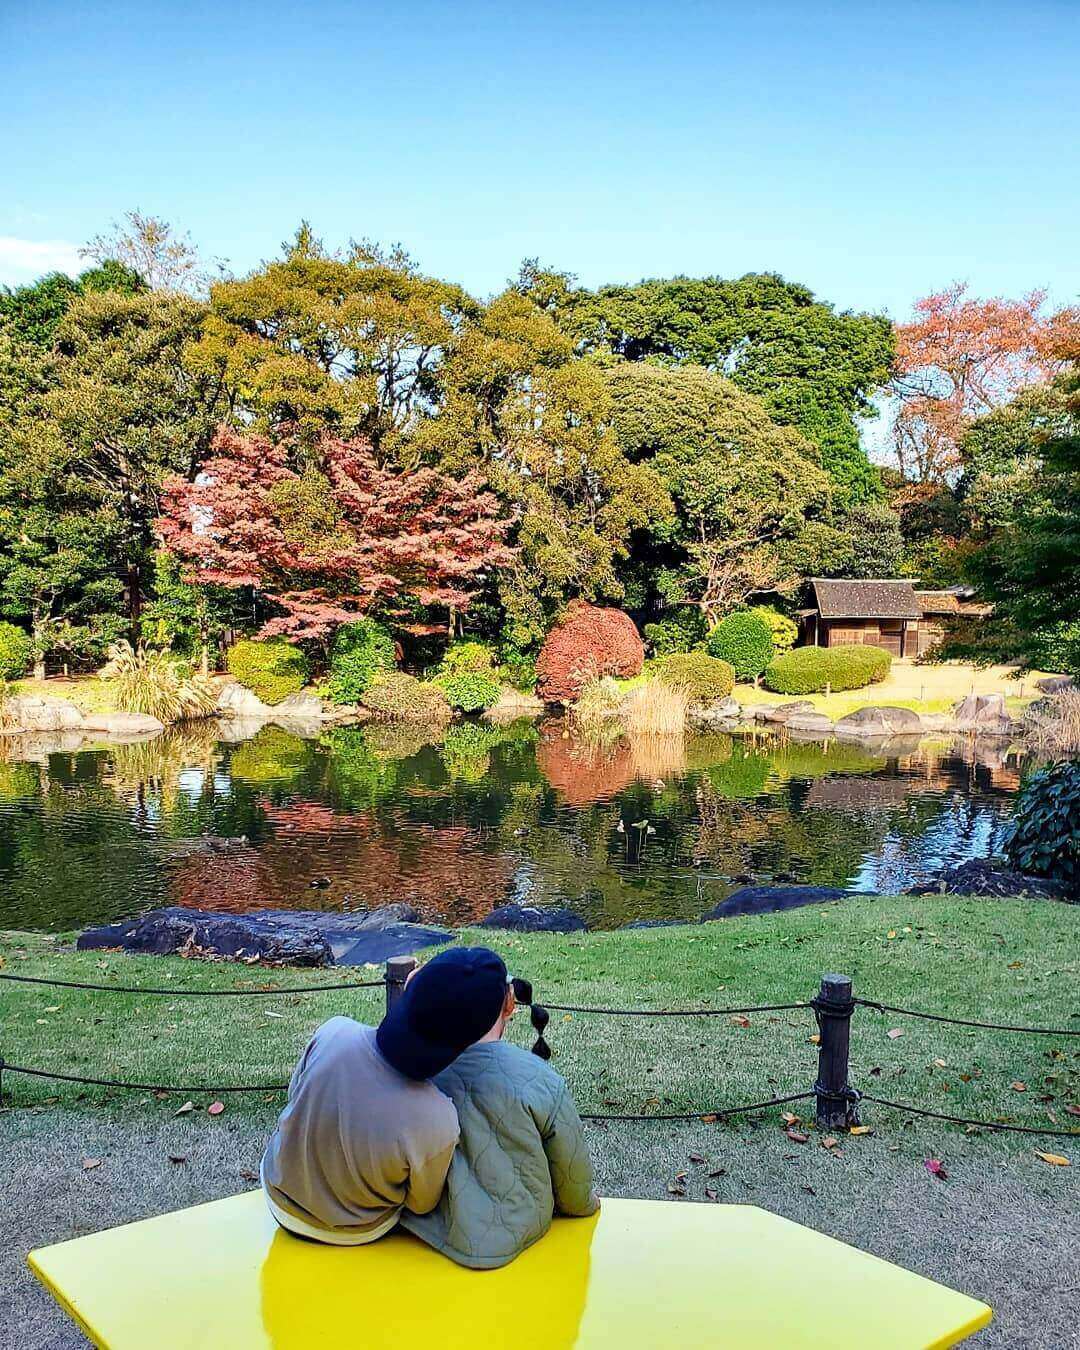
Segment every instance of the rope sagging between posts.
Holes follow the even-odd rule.
[[[222,990],[114,985],[108,985],[26,976],[0,972],[0,979],[20,983],[101,992],[144,995],[157,995],[177,997],[228,996],[267,996],[384,987],[386,983],[385,979],[296,986],[283,986],[271,988],[227,989]]]
[[[856,998],[852,1001],[857,1005],[881,1012],[887,1012],[899,1015],[954,1025],[965,1026],[988,1030],[1035,1035],[1049,1035],[1061,1037],[1073,1037],[1080,1036],[1080,1028],[1074,1029],[1053,1028],[1013,1025],[958,1018],[900,1007],[862,998]]]

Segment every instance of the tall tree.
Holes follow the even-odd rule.
[[[917,483],[953,482],[960,468],[960,444],[973,421],[1009,401],[1024,386],[1049,379],[1061,366],[1057,352],[1064,334],[1080,320],[1080,312],[1073,309],[1044,314],[1045,293],[1037,290],[1020,300],[991,299],[984,301],[968,297],[966,285],[959,283],[916,301],[912,321],[897,327],[895,369],[892,388],[897,400],[893,437],[897,463],[904,477]]]
[[[263,625],[260,635],[322,640],[338,626],[372,610],[401,616],[415,606],[438,607],[451,613],[468,607],[487,571],[510,564],[514,554],[503,544],[510,522],[475,474],[456,479],[429,467],[405,473],[380,465],[369,444],[323,436],[300,470],[291,467],[286,446],[257,435],[240,435],[222,428],[195,481],[177,476],[168,481],[158,526],[165,548],[182,562],[188,580],[234,589],[252,587],[279,612]]]
[[[843,505],[880,496],[879,478],[859,445],[857,418],[876,416],[872,394],[886,382],[893,351],[892,327],[884,316],[838,312],[807,289],[773,274],[751,274],[732,280],[715,277],[650,280],[631,286],[605,286],[594,292],[574,287],[569,277],[527,262],[518,285],[549,310],[582,350],[609,353],[629,360],[671,364],[697,364],[729,377],[739,388],[761,398],[771,416],[781,424],[796,427],[819,448],[823,464]]]
[[[100,265],[115,261],[141,278],[149,288],[156,291],[197,293],[205,291],[211,275],[187,233],[182,233],[164,219],[145,214],[136,209],[125,213],[123,223],[114,221],[108,233],[94,236],[80,252]]]

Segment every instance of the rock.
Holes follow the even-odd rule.
[[[497,908],[481,921],[479,926],[526,932],[548,931],[565,933],[584,930],[587,926],[581,917],[566,907],[537,907],[510,903]]]
[[[5,723],[3,729],[6,734],[17,734],[21,732],[40,732],[73,730],[84,726],[84,715],[72,704],[66,700],[49,696],[27,694],[13,696],[6,701],[4,709]]]
[[[381,964],[393,956],[410,954],[426,947],[453,942],[457,935],[450,930],[407,923],[389,923],[384,926],[363,933],[360,938],[336,959],[339,965]]]
[[[952,714],[938,713],[925,713],[920,716],[924,732],[949,732],[955,730],[955,720]]]
[[[730,696],[708,704],[696,705],[690,708],[688,715],[689,719],[693,724],[701,726],[721,726],[725,728],[737,724],[744,716],[742,707],[737,700]]]
[[[1065,888],[1055,882],[1021,873],[988,859],[972,859],[944,870],[937,881],[911,888],[907,893],[917,895],[950,894],[1008,897],[1027,896],[1049,898],[1065,898]]]
[[[756,709],[755,713],[760,712],[760,720],[772,723],[787,724],[792,717],[820,716],[811,700],[798,700],[793,702],[763,709]]]
[[[971,694],[955,705],[953,714],[957,729],[985,734],[1013,734],[1014,723],[1006,708],[1004,696],[999,693],[989,694]]]
[[[271,714],[275,721],[297,721],[326,720],[326,712],[322,701],[311,689],[303,689],[286,697],[270,709]]]
[[[816,903],[820,903],[843,899],[855,893],[840,888],[805,885],[786,886],[756,885],[743,887],[702,915],[702,921],[709,921],[741,915],[774,912]]]
[[[1036,681],[1036,688],[1042,693],[1050,695],[1056,694],[1070,690],[1076,687],[1076,683],[1073,677],[1068,675],[1054,675]]]
[[[130,739],[135,740],[157,735],[164,731],[164,724],[158,719],[148,714],[123,712],[86,714],[82,728],[87,731],[103,732],[111,738],[122,740]]]
[[[503,685],[496,703],[482,715],[485,719],[497,723],[505,723],[519,718],[540,716],[544,713],[546,705],[536,695],[514,689]]]
[[[835,727],[833,721],[821,714],[815,712],[790,716],[783,724],[789,732],[795,732],[817,736],[830,736],[834,733]]]
[[[897,735],[917,735],[924,729],[922,720],[917,713],[909,709],[887,706],[874,706],[859,709],[838,720],[836,724],[836,733],[839,738],[859,739]]]
[[[769,721],[776,708],[772,705],[768,705],[760,704],[751,706],[748,711],[750,716],[753,720],[762,722]]]
[[[224,684],[219,691],[217,705],[219,713],[239,718],[251,718],[265,719],[274,715],[274,709],[264,703],[250,690],[233,681]]]
[[[255,959],[279,965],[322,966],[333,964],[333,955],[327,939],[307,926],[289,924],[287,920],[271,925],[256,917],[171,907],[150,912],[136,919],[86,930],[78,939],[77,946],[80,950],[115,948],[146,954],[167,954],[187,950],[238,959]]]
[[[75,753],[84,748],[86,740],[81,728],[59,731],[9,733],[6,727],[0,735],[0,746],[12,761],[47,764],[50,755]]]

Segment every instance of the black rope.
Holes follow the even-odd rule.
[[[853,1003],[879,1011],[957,1025],[1000,1031],[1059,1036],[1080,1036],[1080,1029],[1065,1029],[1010,1025],[956,1018],[899,1007],[861,998],[854,998]]]
[[[695,1016],[714,1016],[796,1010],[804,1010],[809,1006],[806,1002],[787,1004],[724,1008],[663,1010],[659,1009],[630,1009],[553,1004],[545,1002],[544,1006],[552,1011],[591,1014],[626,1016],[688,1017]]]
[[[87,1085],[146,1091],[200,1095],[205,1094],[213,1095],[236,1092],[277,1092],[287,1090],[289,1084],[209,1086],[184,1086],[138,1083],[107,1079],[91,1078],[49,1071],[13,1064],[7,1061],[0,1061],[0,1072],[6,1073],[11,1072],[42,1078]]]
[[[381,987],[387,983],[384,979],[301,986],[283,986],[272,988],[232,989],[194,989],[96,984],[17,975],[0,972],[0,979],[23,983],[104,992],[175,996],[181,997],[198,996],[213,996],[272,995],[316,992]]]
[[[671,1121],[704,1120],[710,1117],[727,1116],[761,1110],[791,1102],[807,1099],[816,1096],[812,1090],[735,1107],[715,1109],[690,1113],[652,1114],[646,1115],[581,1113],[581,1119],[595,1121]]]
[[[860,1093],[860,1100],[886,1106],[901,1112],[943,1120],[952,1123],[975,1126],[989,1130],[1039,1135],[1048,1135],[1062,1137],[1080,1137],[1080,1130],[1067,1130],[1003,1124],[968,1118],[962,1118],[906,1104],[878,1098]]]

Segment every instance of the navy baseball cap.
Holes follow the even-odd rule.
[[[464,1050],[487,1033],[495,1024],[507,994],[509,976],[504,961],[491,950],[481,947],[449,948],[416,971],[392,1009],[386,1014],[376,1033],[378,1047],[385,1059],[403,1075],[416,1080],[428,1079],[449,1066]]]

